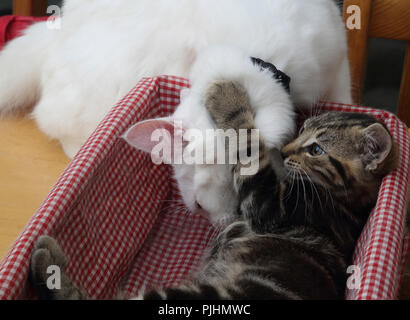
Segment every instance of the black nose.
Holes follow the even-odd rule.
[[[287,157],[285,153],[284,152],[280,152],[280,154],[283,160],[284,159]]]

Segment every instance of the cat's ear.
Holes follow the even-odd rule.
[[[182,122],[171,118],[161,118],[157,119],[145,120],[137,123],[129,128],[122,136],[125,141],[132,146],[137,149],[151,154],[152,157],[156,156],[159,150],[160,151],[163,162],[170,164],[172,161],[172,156],[174,153],[174,147],[180,142],[182,142],[184,133],[186,129],[183,127]]]
[[[391,136],[387,130],[382,124],[378,123],[374,123],[361,131],[362,160],[365,166],[366,170],[373,171],[379,168],[380,165],[385,161],[391,150],[393,145]]]

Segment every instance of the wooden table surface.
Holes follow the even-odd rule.
[[[20,117],[13,119],[0,119],[0,261],[4,256],[33,214],[47,195],[69,162],[58,143],[49,139],[37,129],[35,123],[31,120]]]

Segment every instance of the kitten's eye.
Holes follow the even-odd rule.
[[[310,146],[309,150],[309,154],[313,156],[319,156],[325,154],[325,152],[317,143],[314,143]]]
[[[304,130],[304,127],[303,124],[299,131],[298,135],[301,135]]]

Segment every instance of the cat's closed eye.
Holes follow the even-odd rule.
[[[202,209],[202,206],[197,202],[199,201],[195,201],[195,208],[198,209]]]

